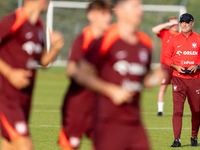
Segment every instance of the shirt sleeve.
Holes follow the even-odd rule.
[[[165,29],[164,29],[160,31],[158,35],[157,33],[157,37],[159,38],[162,38],[164,34],[164,32],[167,30]]]
[[[86,60],[90,63],[96,66],[98,66],[104,56],[105,55],[101,55],[99,52],[101,46],[102,38],[97,40],[93,40],[93,41],[90,45],[88,51],[85,53],[84,58]]]
[[[174,52],[173,41],[174,40],[172,37],[168,44],[166,49],[165,54],[164,60],[165,64],[169,66],[170,68],[170,66],[173,62],[172,59],[171,59]]]
[[[11,15],[4,17],[0,22],[0,40],[1,42],[5,40],[10,34],[11,33],[10,30],[15,21],[16,18],[15,15]]]
[[[79,35],[74,41],[71,48],[69,58],[70,61],[76,61],[80,60],[83,56],[82,46],[83,40],[83,36],[81,35]]]

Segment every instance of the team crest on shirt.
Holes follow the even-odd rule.
[[[174,85],[173,88],[174,91],[177,91],[178,86],[176,85]]]
[[[25,36],[27,40],[31,39],[34,35],[32,31],[28,32],[25,34]]]
[[[199,96],[200,92],[200,89],[198,90],[196,90],[196,91]]]
[[[121,51],[116,52],[115,57],[120,60],[121,59],[123,59],[127,57],[128,55],[127,51],[123,50],[119,50]]]
[[[192,48],[197,48],[197,43],[192,43]]]
[[[147,63],[148,61],[148,56],[147,49],[143,48],[144,49],[139,50],[139,58],[142,63]]]
[[[28,130],[27,129],[27,123],[24,121],[19,121],[15,123],[15,128],[17,132],[23,135],[27,134]]]
[[[38,33],[38,37],[41,43],[42,42],[44,41],[44,35],[43,31],[41,31]]]

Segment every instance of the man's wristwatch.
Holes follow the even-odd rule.
[[[196,64],[198,71],[200,68],[200,66]]]

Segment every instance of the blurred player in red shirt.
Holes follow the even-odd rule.
[[[150,149],[147,136],[141,122],[140,109],[139,105],[140,101],[140,95],[144,85],[148,87],[158,84],[162,78],[162,74],[161,70],[157,70],[152,74],[148,73],[150,68],[152,44],[152,40],[144,33],[138,30],[137,27],[141,24],[143,13],[140,0],[113,0],[114,8],[114,12],[117,18],[117,23],[108,28],[103,37],[94,41],[90,44],[89,48],[80,64],[79,72],[76,76],[77,81],[91,89],[99,93],[96,98],[97,110],[94,136],[95,148],[97,150],[148,150]]]
[[[65,96],[62,108],[62,128],[60,132],[59,139],[59,143],[60,147],[64,150],[69,150],[78,148],[80,145],[82,135],[85,134],[91,139],[93,134],[92,124],[93,126],[94,104],[95,100],[94,97],[94,93],[77,84],[72,77],[77,73],[78,65],[79,67],[79,62],[82,58],[87,50],[92,41],[101,37],[106,29],[109,27],[111,19],[111,5],[105,1],[101,0],[95,0],[88,5],[87,12],[87,18],[90,24],[88,27],[84,28],[82,32],[77,36],[72,45],[72,47],[68,62],[66,73],[69,78],[71,78],[71,83],[67,92]]]
[[[181,146],[180,138],[181,134],[182,124],[182,119],[185,99],[186,101],[186,95],[188,100],[192,114],[191,120],[192,124],[191,142],[191,146],[198,146],[197,140],[197,136],[199,128],[200,120],[200,85],[199,87],[200,80],[199,75],[200,55],[199,50],[200,52],[200,35],[192,31],[192,28],[194,24],[194,19],[192,15],[185,13],[180,16],[180,26],[182,32],[178,34],[171,38],[165,53],[165,62],[169,67],[173,68],[173,75],[172,79],[173,91],[173,128],[175,140],[171,147],[177,147]]]
[[[44,37],[42,23],[39,17],[40,13],[46,10],[48,6],[49,0],[25,0],[23,7],[18,9],[14,12],[6,16],[1,20],[0,25],[0,118],[2,139],[1,149],[4,150],[32,150],[33,148],[28,128],[28,120],[30,111],[32,94],[34,83],[36,71],[36,67],[40,64],[43,66],[47,66],[54,58],[59,51],[63,46],[64,40],[61,34],[54,31],[50,34],[51,46],[49,53],[45,50],[44,43]]]
[[[158,25],[153,28],[152,29],[153,33],[157,34],[157,37],[161,38],[162,46],[161,55],[160,57],[161,69],[165,71],[168,75],[166,79],[163,79],[163,81],[161,81],[161,83],[158,95],[158,112],[157,116],[162,116],[163,114],[163,109],[165,97],[165,93],[168,85],[171,84],[172,75],[173,69],[169,67],[165,64],[164,63],[164,59],[165,53],[167,46],[168,43],[171,38],[172,37],[178,33],[178,20],[176,17],[172,16],[168,18],[168,22],[161,24]],[[168,27],[169,27],[169,29],[165,29]]]

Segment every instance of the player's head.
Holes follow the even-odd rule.
[[[118,20],[118,21],[122,21],[130,24],[137,27],[141,23],[143,14],[143,10],[141,6],[141,0],[113,0],[114,12]]]
[[[95,26],[102,30],[106,30],[110,24],[111,18],[111,4],[110,4],[107,2],[103,0],[96,0],[92,1],[88,6],[87,11],[87,19],[89,20],[90,24]]]
[[[24,5],[29,4],[31,4],[28,6],[32,6],[38,9],[42,12],[47,10],[49,3],[50,0],[24,0]]]
[[[192,15],[187,13],[183,14],[180,16],[180,23],[181,29],[183,33],[187,33],[191,31],[194,24],[194,19]]]
[[[173,32],[177,32],[178,31],[178,18],[174,16],[171,16],[168,18],[168,22],[177,22],[177,24],[172,25],[170,28],[170,30],[175,31]]]

